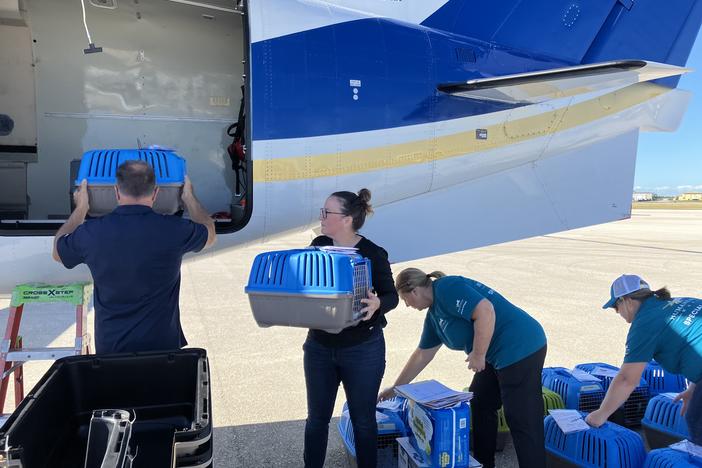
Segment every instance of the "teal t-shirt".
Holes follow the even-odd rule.
[[[702,379],[702,316],[702,300],[693,298],[673,298],[667,301],[651,297],[643,302],[631,325],[627,338],[624,363],[635,363],[648,362],[653,358],[668,372],[684,375],[690,381],[696,383]]]
[[[495,311],[495,326],[493,335],[487,351],[486,361],[496,369],[501,369],[515,363],[541,349],[546,343],[546,337],[542,326],[524,311],[511,303],[498,293],[480,282],[459,276],[449,276],[433,281],[433,303],[426,315],[419,348],[428,349],[443,344],[453,350],[463,350],[468,354],[472,350],[474,334],[472,315],[475,308],[483,298],[491,302]]]

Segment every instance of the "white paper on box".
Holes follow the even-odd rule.
[[[572,376],[581,382],[600,382],[600,379],[580,369],[575,368],[570,371]]]
[[[596,376],[609,377],[613,378],[616,377],[619,371],[618,370],[604,367],[596,366],[591,373],[592,375]]]
[[[447,387],[435,380],[427,380],[398,386],[394,388],[398,394],[408,399],[424,405],[433,409],[438,409],[451,407],[462,402],[467,402],[471,400],[472,396],[472,392],[458,392]]]
[[[564,434],[582,431],[591,429],[590,427],[584,420],[577,410],[567,409],[550,409],[549,413],[555,421]]]
[[[353,255],[358,254],[358,249],[354,247],[327,246],[321,246],[316,248],[329,253],[336,253],[349,255]]]
[[[393,410],[397,411],[401,409],[403,403],[404,402],[399,399],[388,399],[390,400],[386,400],[382,401],[376,405],[376,408],[379,408]]]
[[[670,448],[693,455],[693,456],[702,458],[702,446],[697,445],[693,443],[686,439],[685,440],[678,442],[674,444],[670,445]]]

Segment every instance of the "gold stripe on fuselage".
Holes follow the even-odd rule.
[[[491,150],[574,128],[620,112],[650,100],[670,89],[650,83],[639,83],[571,106],[555,109],[536,115],[486,127],[489,137],[485,140],[476,139],[474,129],[436,138],[350,151],[273,159],[257,159],[253,161],[254,182],[276,182],[343,175],[409,166]]]

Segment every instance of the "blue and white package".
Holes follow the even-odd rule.
[[[413,436],[412,443],[432,467],[468,468],[470,464],[469,446],[470,408],[468,403],[463,402],[452,407],[440,409],[431,409],[410,400],[408,404],[408,422]]]

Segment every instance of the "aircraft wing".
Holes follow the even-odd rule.
[[[637,83],[684,74],[692,70],[687,68],[653,62],[634,60],[606,62],[524,73],[476,79],[461,82],[440,84],[437,89],[442,92],[466,98],[520,104],[531,104],[611,88],[627,86]]]

